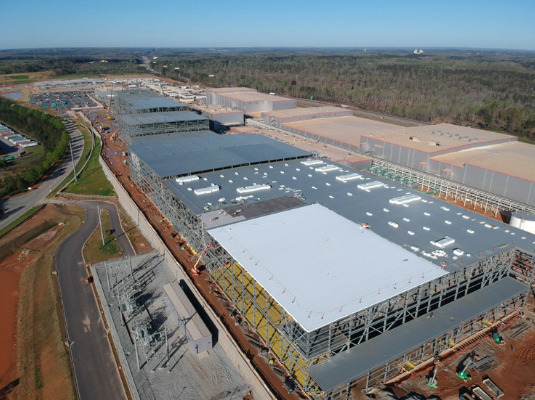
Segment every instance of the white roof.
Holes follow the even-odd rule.
[[[357,224],[318,204],[314,204],[207,230],[232,256],[305,330],[309,332],[378,303],[404,291],[446,274],[445,270]]]

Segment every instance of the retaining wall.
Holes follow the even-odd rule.
[[[106,176],[111,183],[115,190],[119,201],[123,208],[141,231],[154,249],[164,256],[164,259],[170,267],[172,273],[179,282],[182,279],[187,282],[192,291],[203,307],[209,315],[219,331],[218,342],[226,353],[235,367],[252,389],[253,395],[255,399],[266,400],[276,399],[269,389],[234,341],[227,330],[218,317],[213,311],[181,266],[170,252],[158,234],[117,179],[101,156],[100,155],[99,161]],[[93,130],[94,134],[99,134]]]

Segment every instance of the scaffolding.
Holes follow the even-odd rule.
[[[127,144],[133,144],[138,136],[158,135],[168,133],[196,132],[209,130],[209,121],[206,117],[200,116],[195,113],[187,111],[178,111],[176,112],[170,112],[143,114],[136,114],[118,115],[117,121],[121,128],[119,131],[119,137]]]
[[[428,172],[420,171],[366,154],[368,157],[372,158],[372,166],[364,169],[364,171],[402,185],[413,188],[416,184],[426,193],[436,195],[443,195],[446,200],[449,198],[455,201],[461,200],[465,207],[470,203],[475,210],[478,205],[486,212],[490,210],[496,215],[502,210],[509,211],[524,211],[535,214],[535,207],[530,205],[495,194],[462,184],[453,180],[441,177]]]
[[[164,185],[161,179],[137,155],[131,155],[131,177],[187,242],[196,253],[210,244],[214,246],[208,248],[203,259],[216,295],[226,302],[233,316],[246,321],[250,330],[258,334],[267,348],[276,355],[295,380],[312,397],[323,396],[321,390],[308,373],[310,367],[441,307],[517,272],[511,270],[514,264],[518,270],[519,249],[508,247],[488,257],[456,268],[445,275],[308,333],[286,313],[285,309],[274,300],[229,253],[208,234],[202,221],[180,198]],[[477,325],[471,324],[465,329],[457,330],[424,345],[413,353],[404,356],[404,360],[416,360],[427,355],[430,347],[435,351],[449,342],[450,337],[457,338],[476,329]],[[380,381],[379,377],[388,376],[397,368],[398,362],[386,365],[378,372],[371,372],[365,377],[367,384]],[[344,398],[350,389],[361,381],[356,381],[329,395],[330,399]],[[525,264],[523,276],[534,279],[533,254]]]
[[[133,90],[122,90],[116,91],[111,104],[111,108],[118,115],[127,114],[160,112],[179,111],[187,111],[189,106],[179,103],[147,90],[139,89],[135,89]]]
[[[414,188],[414,184],[425,188],[425,193],[436,195],[444,195],[446,199],[461,200],[465,206],[470,203],[475,209],[479,204],[486,213],[489,209],[496,215],[501,211],[524,211],[535,214],[535,207],[512,199],[462,184],[453,180],[438,176],[429,172],[421,171],[380,158],[368,152],[364,152],[357,146],[290,127],[280,126],[284,130],[302,136],[306,139],[314,140],[325,145],[330,145],[365,156],[372,159],[372,166],[362,170],[404,186]],[[256,121],[247,121],[250,125],[261,128],[273,129],[269,125]]]

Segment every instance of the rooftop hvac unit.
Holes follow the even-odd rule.
[[[383,182],[377,181],[372,181],[363,184],[357,185],[358,188],[362,190],[364,190],[368,192],[373,189],[385,187],[385,185]]]
[[[342,182],[346,182],[348,181],[360,179],[360,180],[364,179],[361,174],[356,173],[352,173],[350,174],[337,176],[336,179]]]
[[[249,193],[271,189],[271,185],[265,184],[253,184],[255,185],[246,186],[237,188],[236,191],[241,194]]]
[[[421,200],[421,197],[415,194],[409,194],[399,197],[393,198],[389,200],[389,203],[399,205],[406,204]]]
[[[194,193],[197,195],[202,195],[214,193],[219,191],[220,189],[221,188],[217,185],[213,185],[208,187],[196,189],[195,188]]]
[[[301,165],[302,164],[306,166],[309,166],[320,165],[324,163],[322,160],[307,160],[305,161],[301,161]]]
[[[199,180],[200,179],[199,176],[195,175],[189,175],[191,176],[187,176],[176,178],[176,182],[181,185],[185,183],[187,183]]]
[[[442,249],[443,248],[444,248],[455,243],[455,239],[452,238],[448,236],[445,236],[445,237],[435,242],[436,241],[430,241],[431,244]]]
[[[340,168],[334,165],[326,165],[321,167],[315,168],[316,173],[317,172],[321,172],[324,173],[337,170],[336,171],[340,170]]]

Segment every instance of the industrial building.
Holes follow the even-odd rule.
[[[243,111],[215,105],[205,106],[207,105],[196,105],[191,108],[197,111],[210,120],[210,129],[217,132],[225,131],[232,127],[244,125],[244,115]]]
[[[271,111],[296,108],[296,100],[278,96],[266,94],[258,92],[254,89],[244,88],[222,88],[218,89],[206,89],[206,105],[217,105],[239,110],[246,114],[259,113],[266,111]]]
[[[125,114],[148,113],[160,112],[179,111],[187,111],[189,106],[177,102],[171,99],[163,97],[149,90],[137,89],[132,90],[120,90],[115,93],[113,97],[112,108],[117,114]]]
[[[534,145],[514,141],[505,143],[468,149],[431,157],[427,166],[428,170],[452,180],[492,193],[498,194],[530,205],[535,206],[535,152]]]
[[[535,266],[535,240],[525,232],[426,195],[420,192],[326,160],[313,157],[310,153],[259,135],[249,134],[223,136],[190,134],[190,138],[154,136],[154,141],[128,147],[131,177],[196,252],[206,251],[204,258],[209,279],[221,289],[233,309],[256,331],[304,391],[312,398],[347,399],[354,390],[366,389],[395,377],[406,367],[430,359],[483,329],[505,318],[515,318],[525,304],[530,289],[525,283],[533,283]]]
[[[119,131],[119,136],[126,144],[134,144],[137,137],[149,135],[158,135],[168,133],[174,133],[179,135],[185,132],[194,132],[205,131],[209,129],[209,123],[207,118],[190,111],[170,111],[166,112],[142,113],[117,115],[117,122],[121,128]]]
[[[302,108],[288,109],[269,112],[262,112],[261,117],[264,122],[269,125],[281,128],[282,124],[299,121],[322,118],[330,118],[346,116],[352,116],[354,111],[344,108],[329,106],[325,106],[323,107],[316,107]]]
[[[392,129],[394,125],[378,121],[350,116],[341,116],[333,118],[324,118],[312,119],[302,116],[298,121],[281,123],[281,128],[290,132],[325,143],[334,145],[358,153],[362,135],[373,134]]]

